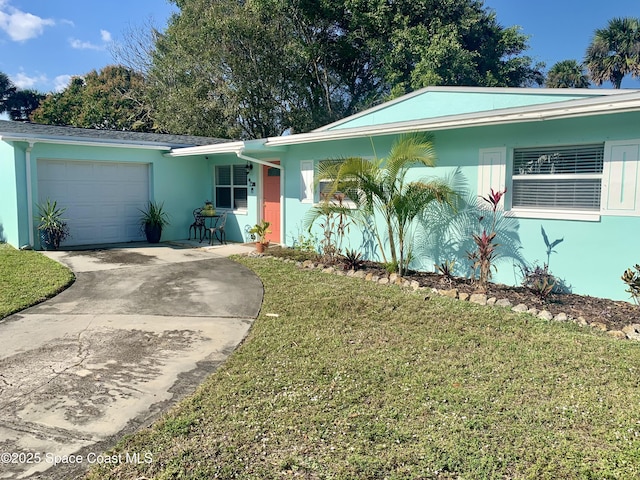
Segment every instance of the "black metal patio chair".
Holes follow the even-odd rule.
[[[200,242],[202,242],[205,237],[206,233],[205,223],[205,219],[201,212],[202,212],[202,208],[197,208],[193,210],[194,222],[190,225],[189,230],[189,241],[191,238],[191,233],[193,229],[194,239],[196,239],[196,236],[199,232]]]

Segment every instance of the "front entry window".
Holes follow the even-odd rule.
[[[247,174],[245,166],[240,164],[232,165],[220,165],[215,167],[215,205],[217,209],[245,210],[247,207],[247,200],[248,196],[247,187]]]

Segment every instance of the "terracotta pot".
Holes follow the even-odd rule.
[[[268,243],[266,243],[256,242],[256,249],[258,253],[263,253],[266,248],[268,247]]]

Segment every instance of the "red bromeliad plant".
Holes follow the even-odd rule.
[[[495,230],[497,218],[497,210],[500,201],[507,190],[506,188],[502,191],[495,191],[491,188],[491,192],[487,197],[480,197],[491,205],[493,218],[490,233],[487,233],[486,229],[483,230],[481,235],[473,234],[473,239],[477,247],[475,251],[468,253],[468,257],[473,263],[474,270],[479,270],[480,273],[478,286],[480,291],[486,291],[487,285],[491,277],[491,268],[496,268],[492,263],[496,256],[496,248],[500,245],[493,242],[497,234]],[[479,220],[481,223],[484,218],[482,215]]]
[[[507,191],[506,187],[503,191],[495,191],[491,188],[490,194],[485,197],[480,197],[484,200],[491,205],[492,209],[493,216],[492,231],[495,231],[495,227],[497,218],[497,211],[498,205],[503,196]]]

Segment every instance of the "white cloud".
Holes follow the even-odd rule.
[[[22,42],[42,35],[45,27],[56,25],[53,19],[44,19],[35,15],[21,11],[9,5],[7,1],[0,1],[0,29],[6,32],[13,41]]]
[[[54,91],[56,92],[60,92],[62,91],[69,86],[72,76],[70,75],[60,75],[55,77],[54,82]]]
[[[102,45],[97,45],[92,43],[88,41],[83,41],[74,38],[70,38],[69,43],[72,48],[82,50],[90,49],[95,50],[103,50],[105,47]]]
[[[9,75],[10,79],[14,85],[21,89],[33,89],[42,92],[47,92],[51,91],[56,92],[60,92],[69,86],[72,76],[68,74],[56,76],[52,81],[44,74],[28,75],[23,71],[21,71],[14,75]]]
[[[36,87],[36,85],[45,84],[49,79],[44,75],[29,76],[22,71],[10,77],[11,81],[20,89],[32,89]]]
[[[82,41],[78,39],[74,38],[69,38],[69,43],[73,49],[79,49],[102,50],[106,50],[107,44],[111,42],[112,38],[111,33],[105,30],[100,30],[100,34],[102,42],[103,43],[99,44],[93,43],[89,41]]]

